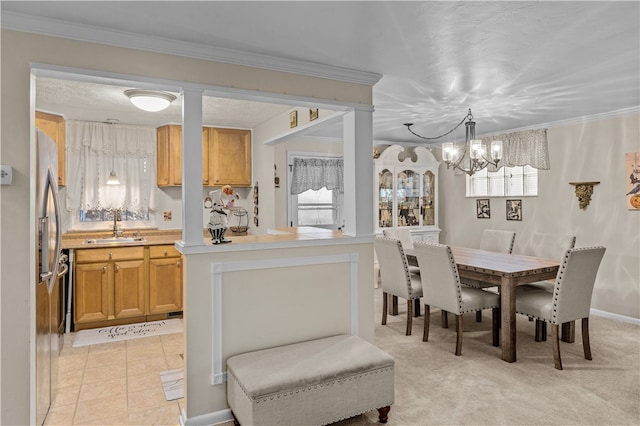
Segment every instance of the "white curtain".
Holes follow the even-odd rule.
[[[302,158],[294,158],[292,175],[291,194],[300,194],[310,189],[314,190],[318,190],[325,187],[329,190],[336,190],[341,193],[345,192],[343,180],[344,170],[343,159]]]
[[[500,167],[507,166],[511,167],[528,165],[536,169],[549,170],[550,166],[547,138],[547,129],[539,129],[535,130],[528,130],[493,136],[482,138],[483,142],[488,144],[493,140],[503,140],[503,158],[498,165]],[[494,173],[497,169],[489,164],[488,170]]]
[[[156,182],[155,152],[156,148],[156,129],[151,127],[68,120],[66,126],[67,173],[67,206],[68,210],[113,209],[126,209],[136,214],[155,209],[154,189]],[[107,185],[106,181],[113,168],[122,184],[118,185]]]

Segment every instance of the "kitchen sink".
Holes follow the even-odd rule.
[[[143,242],[147,240],[143,237],[109,237],[111,238],[88,239],[85,242],[88,244],[94,244],[115,243],[124,243],[139,242]]]

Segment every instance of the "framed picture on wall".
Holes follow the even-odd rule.
[[[477,214],[477,218],[480,219],[490,218],[490,200],[488,199],[478,199],[477,201],[476,199]]]
[[[506,200],[506,220],[513,220],[522,221],[522,200]]]

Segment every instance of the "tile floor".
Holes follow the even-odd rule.
[[[72,344],[76,333],[66,334],[62,352],[59,358],[59,374],[56,393],[44,425],[179,425],[180,410],[184,407],[184,398],[166,402],[159,372],[183,367],[184,340],[182,333],[148,337],[117,342],[73,348]]]

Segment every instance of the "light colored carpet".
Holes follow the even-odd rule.
[[[168,401],[179,399],[184,397],[184,368],[171,370],[160,372],[160,377],[165,395],[165,399]]]
[[[73,345],[75,347],[105,343],[145,337],[163,335],[183,332],[183,328],[181,319],[172,319],[132,324],[113,326],[79,331],[76,335]]]
[[[413,336],[405,336],[406,304],[402,299],[399,305],[400,315],[388,317],[387,326],[380,325],[382,300],[381,289],[375,289],[375,344],[396,358],[395,403],[389,412],[389,425],[640,425],[640,326],[595,316],[590,316],[590,335],[593,361],[584,360],[580,324],[576,324],[576,342],[571,344],[560,342],[564,371],[554,369],[551,341],[534,342],[534,323],[519,314],[517,320],[517,362],[511,364],[500,360],[500,348],[491,346],[491,312],[485,311],[482,323],[475,323],[475,314],[465,315],[462,355],[455,357],[455,320],[450,320],[450,329],[441,329],[440,310],[432,309],[429,342],[422,342],[424,317],[414,318]],[[377,424],[376,410],[335,424],[344,426]]]

